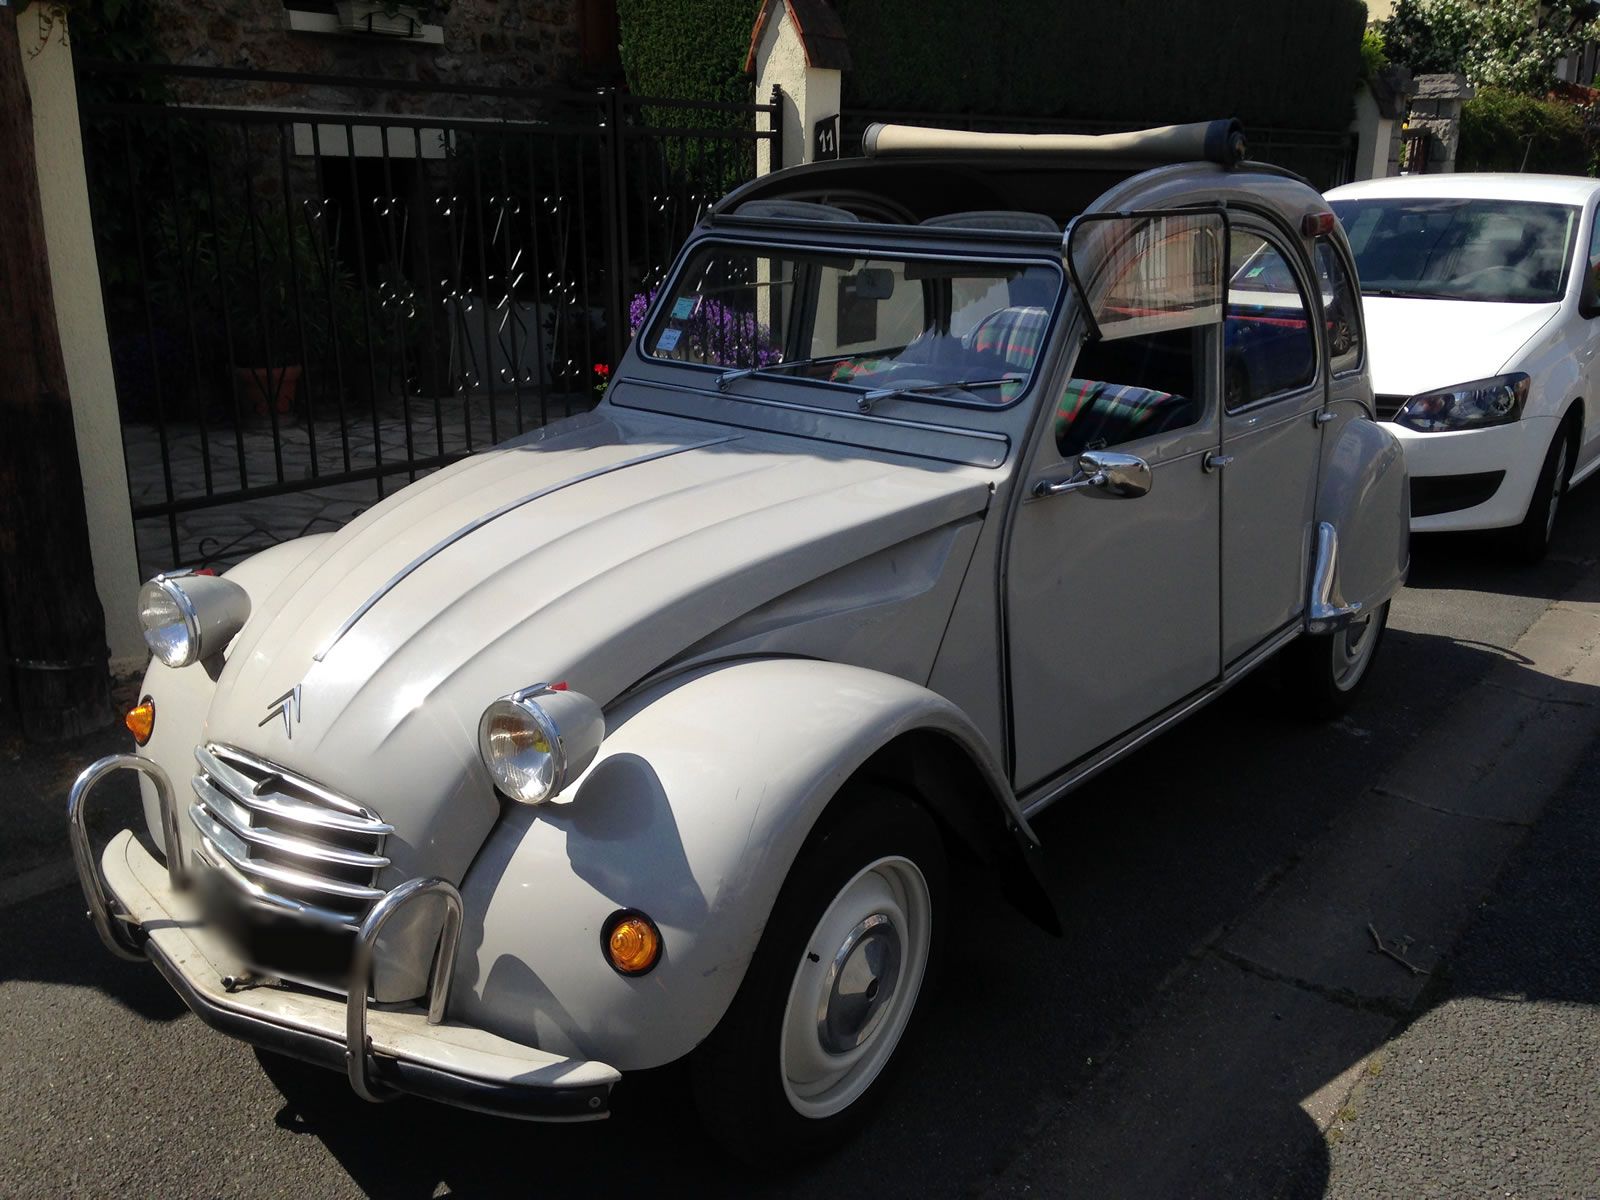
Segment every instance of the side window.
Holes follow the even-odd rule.
[[[1068,260],[1081,284],[1097,336],[1082,347],[1053,414],[1056,449],[1066,458],[1197,425],[1207,414],[1206,385],[1216,349],[1225,280],[1226,225],[1220,214],[1201,212],[1082,218],[1068,235]]]
[[[1230,280],[1225,325],[1225,398],[1230,412],[1267,397],[1307,386],[1315,378],[1317,346],[1309,305],[1288,261],[1279,249],[1259,235],[1243,230],[1234,230],[1231,240]]]
[[[1082,350],[1057,406],[1054,431],[1060,454],[1066,459],[1087,450],[1107,449],[1143,437],[1180,429],[1197,423],[1204,414],[1202,372],[1209,331],[1205,327],[1158,332],[1115,340],[1090,342]]]
[[[1317,267],[1323,302],[1332,374],[1336,375],[1359,368],[1362,361],[1362,313],[1360,296],[1345,260],[1330,240],[1319,238],[1316,244]]]

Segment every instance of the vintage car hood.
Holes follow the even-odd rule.
[[[1509,360],[1559,311],[1559,304],[1492,303],[1374,296],[1363,297],[1373,388],[1380,395],[1410,396],[1428,390],[1497,375],[1508,369]]]
[[[980,513],[990,490],[983,471],[892,460],[698,422],[610,410],[571,421],[455,465],[377,505],[322,545],[263,598],[228,656],[208,718],[207,736],[294,769],[379,811],[414,852],[439,835],[437,815],[446,805],[459,842],[475,846],[499,810],[475,749],[477,716],[493,697],[541,680],[565,681],[604,704],[659,666],[772,600],[871,555]],[[453,875],[467,864],[418,854],[429,869]]]

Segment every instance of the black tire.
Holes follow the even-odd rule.
[[[781,890],[741,987],[719,1025],[687,1062],[699,1115],[711,1134],[736,1156],[764,1165],[789,1161],[845,1137],[865,1120],[897,1058],[896,1051],[918,1016],[936,965],[945,913],[946,863],[940,832],[927,811],[910,799],[879,788],[855,786],[841,795],[800,853]],[[865,868],[889,861],[897,873],[910,861],[926,885],[929,933],[923,965],[914,981],[908,968],[916,962],[913,930],[884,935],[897,946],[906,943],[895,961],[901,970],[884,993],[876,970],[862,995],[873,1014],[860,1029],[844,1028],[847,1035],[863,1037],[861,1064],[877,1063],[868,1078],[866,1065],[840,1094],[863,1088],[840,1112],[801,1112],[810,1099],[793,1099],[785,1034],[791,993],[802,994],[824,977],[837,951],[852,944],[848,939],[824,946],[819,921],[840,920],[878,879]],[[863,934],[846,965],[864,963],[870,936]],[[896,928],[915,907],[909,902],[895,911],[901,919],[888,922]],[[896,984],[913,984],[916,991],[903,995]],[[823,1022],[817,1020],[818,1047],[823,1039]]]
[[[1563,423],[1548,450],[1522,522],[1507,532],[1506,541],[1508,554],[1517,561],[1531,565],[1542,561],[1548,551],[1561,498],[1564,494],[1571,468],[1571,449],[1574,439],[1571,423]]]
[[[1385,602],[1367,617],[1331,634],[1303,635],[1285,648],[1280,662],[1283,685],[1307,716],[1316,719],[1336,718],[1346,712],[1369,677],[1386,629],[1390,603]]]

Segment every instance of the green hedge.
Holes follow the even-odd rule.
[[[1594,173],[1596,148],[1578,108],[1559,101],[1535,99],[1495,88],[1485,88],[1463,106],[1458,171],[1526,171],[1582,175]]]
[[[1076,117],[1090,120],[1167,122],[1237,116],[1248,125],[1337,130],[1348,127],[1361,66],[1361,46],[1366,14],[1362,0],[834,0],[847,32],[855,68],[844,80],[846,111],[894,110]]]
[[[751,81],[743,72],[753,27],[762,0],[618,0],[621,58],[629,86],[636,95],[664,98],[747,103],[752,99]]]
[[[854,69],[844,75],[844,104],[848,112],[909,111],[1071,117],[1089,120],[1159,122],[1237,116],[1248,125],[1338,130],[1348,127],[1361,68],[1365,7],[1361,0],[833,0],[848,34]],[[618,0],[622,59],[630,86],[640,95],[706,100],[749,101],[751,85],[742,70],[760,0]]]

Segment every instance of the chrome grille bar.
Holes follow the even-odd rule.
[[[188,807],[189,818],[201,834],[204,857],[230,883],[256,903],[352,931],[386,891],[377,885],[378,874],[392,861],[383,853],[385,840],[394,828],[364,807],[278,765],[231,747],[210,743],[194,750],[199,772],[190,779],[195,801]]]
[[[271,881],[285,886],[327,893],[332,895],[369,903],[384,895],[383,889],[346,883],[288,868],[271,865],[251,857],[248,844],[234,836],[216,821],[208,821],[199,806],[191,806],[191,817],[214,849],[242,874]]]
[[[295,857],[336,865],[377,870],[390,864],[390,859],[380,855],[317,843],[252,827],[245,813],[203,775],[191,778],[191,785],[199,800],[197,807],[222,825],[243,842],[276,850]]]
[[[336,831],[383,836],[393,832],[393,827],[380,821],[373,815],[341,798],[340,805],[348,811],[332,811],[309,804],[284,792],[266,787],[275,779],[292,780],[297,789],[325,796],[324,790],[285,772],[264,760],[255,760],[251,763],[267,774],[267,778],[256,780],[234,767],[223,757],[238,758],[240,752],[223,750],[218,747],[196,747],[195,756],[202,770],[233,799],[246,807],[289,821]]]

